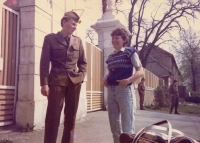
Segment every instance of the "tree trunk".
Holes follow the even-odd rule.
[[[192,79],[192,90],[195,91],[196,91],[196,86],[197,88],[196,81],[196,73],[194,68],[195,68],[193,64],[193,60],[191,63],[191,65]]]
[[[128,20],[129,18],[128,23],[128,28],[131,33],[133,30],[132,16],[133,15],[134,7],[135,6],[132,6],[130,11],[129,14]],[[132,36],[130,36],[128,44],[128,46],[131,46]],[[135,48],[138,50],[138,47]]]
[[[141,61],[143,67],[145,68],[146,67],[148,62],[148,58],[151,52],[154,47],[154,44],[150,43],[152,44],[147,45],[147,47],[143,47],[139,54],[139,57]]]

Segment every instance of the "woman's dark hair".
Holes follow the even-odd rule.
[[[123,45],[123,46],[127,46],[129,41],[129,36],[127,31],[123,28],[118,28],[114,30],[114,32],[113,30],[111,34],[112,38],[114,36],[121,36],[122,38],[125,42]]]
[[[177,81],[178,80],[174,80],[173,83],[176,83]]]

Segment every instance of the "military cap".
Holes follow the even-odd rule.
[[[71,18],[76,22],[78,22],[80,18],[77,13],[76,13],[72,11],[67,11],[69,12],[65,12],[63,17],[61,21],[65,18]]]

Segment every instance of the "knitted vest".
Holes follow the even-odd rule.
[[[109,86],[110,85],[116,86],[120,83],[115,80],[120,80],[129,78],[133,73],[133,68],[134,68],[131,62],[131,61],[130,57],[132,56],[135,51],[136,53],[136,49],[132,47],[126,47],[124,51],[120,51],[116,53],[113,53],[109,55],[107,60],[106,61],[106,62],[108,66],[109,74],[107,78],[107,82]],[[131,85],[132,83],[128,84]]]

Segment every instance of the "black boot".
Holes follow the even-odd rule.
[[[175,114],[179,114],[180,116],[180,113],[176,110],[175,109]]]
[[[170,112],[168,113],[172,114],[172,112],[173,108],[171,106],[170,108]]]

